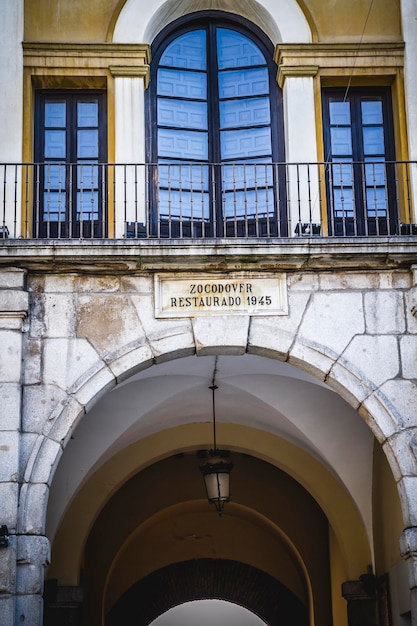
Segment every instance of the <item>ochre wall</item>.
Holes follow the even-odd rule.
[[[83,0],[25,0],[25,41],[36,42],[66,42],[93,43],[111,41],[113,26],[125,0],[91,0],[87,3]],[[401,40],[400,5],[399,0],[374,0],[370,9],[370,0],[352,0],[348,2],[323,2],[323,0],[304,0],[301,4],[309,23],[315,39],[321,42],[358,42],[363,35],[363,41],[373,41],[388,42]]]

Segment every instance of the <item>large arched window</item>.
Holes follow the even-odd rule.
[[[205,12],[165,30],[154,43],[152,77],[149,93],[149,109],[151,136],[149,158],[154,167],[152,174],[151,224],[157,236],[252,236],[286,234],[286,215],[281,213],[283,186],[279,163],[284,161],[281,125],[282,121],[280,92],[276,82],[276,67],[272,61],[272,45],[264,40],[255,26],[225,20],[222,14]]]

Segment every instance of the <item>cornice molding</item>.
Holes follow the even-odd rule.
[[[136,77],[144,79],[145,89],[147,88],[149,83],[150,77],[150,69],[149,65],[143,65],[134,67],[130,66],[109,66],[109,71],[113,77],[123,77],[132,78]]]
[[[280,65],[278,68],[277,79],[279,86],[282,88],[287,77],[312,77],[316,76],[319,70],[319,65]]]
[[[25,69],[31,69],[34,73],[51,74],[57,71],[61,71],[65,74],[89,71],[94,74],[98,73],[102,75],[110,71],[110,68],[125,68],[124,75],[128,76],[128,67],[132,76],[136,70],[138,75],[147,77],[151,54],[149,44],[92,43],[84,44],[73,43],[23,42],[24,65]]]
[[[351,72],[354,68],[356,74],[365,74],[370,71],[380,73],[381,75],[396,74],[404,65],[404,42],[380,43],[367,43],[320,43],[298,44],[277,44],[273,58],[278,66],[278,80],[281,88],[287,76],[314,76],[315,74],[311,72],[302,73],[303,69],[317,68],[316,74],[327,75],[333,75],[343,71]],[[297,73],[296,68],[300,68]]]

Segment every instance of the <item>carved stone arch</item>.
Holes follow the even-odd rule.
[[[21,506],[20,529],[43,533],[47,506],[48,490],[61,455],[66,444],[80,418],[110,389],[120,381],[155,363],[191,355],[222,354],[240,355],[247,353],[289,362],[302,370],[314,375],[334,389],[361,415],[384,448],[397,481],[401,480],[400,489],[404,518],[408,519],[414,488],[410,472],[413,455],[412,451],[413,443],[405,433],[395,434],[401,424],[400,419],[405,409],[396,403],[411,404],[417,391],[409,381],[389,381],[380,388],[370,381],[367,394],[363,395],[363,385],[356,369],[347,361],[343,361],[343,372],[336,372],[341,366],[335,356],[329,356],[329,351],[323,346],[316,345],[313,351],[300,343],[294,342],[291,350],[297,357],[285,356],[278,350],[250,343],[248,336],[243,346],[223,346],[213,327],[210,336],[213,345],[190,346],[190,331],[182,331],[182,336],[175,338],[179,349],[171,348],[157,355],[148,348],[132,352],[131,345],[120,349],[114,359],[106,363],[97,356],[97,364],[84,372],[80,372],[78,380],[80,384],[67,390],[68,395],[67,402],[62,403],[59,414],[55,406],[44,422],[50,424],[49,431],[39,436],[28,457],[25,472],[25,484],[21,494],[22,505],[26,499],[39,499],[39,505],[35,507]],[[268,320],[258,321],[265,326],[264,336],[269,336]],[[166,329],[166,339],[171,335]],[[401,386],[402,394],[397,394]]]

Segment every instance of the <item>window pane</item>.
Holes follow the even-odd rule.
[[[195,219],[199,220],[204,219],[209,220],[209,195],[207,192],[193,191],[176,191],[159,189],[159,213],[161,217],[176,217],[180,219]]]
[[[268,98],[257,98],[246,100],[236,100],[220,102],[220,127],[225,128],[251,126],[261,125],[270,123],[270,107]]]
[[[245,97],[255,95],[267,94],[269,89],[268,72],[266,68],[254,68],[256,69],[223,72],[219,73],[219,98],[228,98]]]
[[[185,34],[176,38],[166,49],[162,55],[160,61],[160,65],[190,69],[199,69],[204,70],[206,67],[206,34],[205,30],[197,30]]]
[[[77,108],[78,124],[79,127],[94,127],[98,126],[98,102],[78,102]]]
[[[350,102],[329,102],[330,120],[330,125],[351,125],[350,108]]]
[[[352,147],[351,128],[330,128],[331,138],[331,148],[333,156],[342,155],[352,155]]]
[[[338,218],[343,217],[354,217],[354,209],[353,190],[348,188],[338,189],[337,188],[333,190],[334,210],[334,216]]]
[[[351,162],[345,163],[332,163],[332,181],[333,185],[341,187],[349,187],[353,185],[353,171]]]
[[[198,132],[186,131],[163,129],[159,129],[158,138],[158,152],[159,156],[179,159],[200,160],[208,160],[208,137],[206,132]]]
[[[44,193],[43,212],[43,220],[51,222],[61,222],[65,221],[66,217],[66,196],[65,192],[52,192],[48,191]]]
[[[66,181],[66,169],[65,165],[53,164],[44,166],[44,190],[51,189],[58,190],[65,189]]]
[[[65,128],[66,122],[66,102],[45,102],[45,127],[58,127]]]
[[[217,33],[218,61],[219,70],[234,67],[238,67],[260,65],[265,65],[266,61],[258,46],[253,42],[243,35],[231,30],[218,28]]]
[[[207,165],[191,164],[178,165],[169,163],[165,164],[160,163],[158,169],[159,185],[170,189],[201,190],[208,191],[209,187],[209,169]]]
[[[77,187],[79,190],[94,189],[98,189],[98,165],[90,164],[83,164],[77,166]]]
[[[385,185],[387,181],[385,164],[383,160],[380,162],[376,162],[375,163],[373,159],[372,162],[368,162],[365,166],[365,179],[367,185]]]
[[[385,188],[369,188],[366,190],[367,212],[368,217],[382,217],[386,216],[387,212],[387,200],[385,190]]]
[[[251,190],[231,192],[224,193],[222,198],[223,206],[223,214],[226,218],[248,218],[265,217],[274,213],[274,197],[272,189],[259,189],[257,190]]]
[[[171,99],[159,98],[157,103],[158,107],[158,124],[164,126],[168,126],[199,129],[207,129],[207,104],[204,102],[198,102],[175,100]]]
[[[362,118],[362,122],[364,125],[377,124],[383,124],[382,107],[382,102],[378,100],[379,101],[372,101],[366,100],[361,102]]]
[[[63,130],[45,130],[45,153],[44,155],[46,159],[50,159],[54,158],[61,159],[66,159],[66,132]]]
[[[82,220],[87,221],[96,220],[99,218],[98,201],[98,192],[90,191],[86,192],[77,192],[77,220]]]
[[[271,186],[273,185],[273,168],[266,159],[264,164],[260,164],[257,160],[256,164],[247,163],[224,165],[222,167],[222,185],[225,190],[257,188]]]
[[[181,98],[185,98],[199,100],[205,100],[207,96],[207,87],[206,74],[202,73],[173,70],[160,69],[158,72],[158,95]]]
[[[251,157],[267,155],[271,153],[271,134],[269,128],[264,128],[256,129],[249,130],[223,131],[220,136],[221,146],[221,159],[239,159],[243,157]]]
[[[98,158],[98,130],[81,130],[77,132],[77,158]]]
[[[384,133],[382,127],[377,128],[373,127],[363,127],[363,133],[364,155],[382,155],[385,153],[384,140]]]

